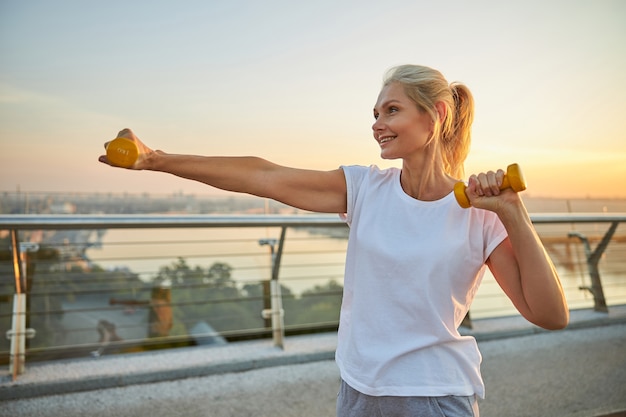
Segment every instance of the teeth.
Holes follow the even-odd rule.
[[[381,144],[385,143],[394,139],[396,137],[386,137],[379,140],[380,145]]]

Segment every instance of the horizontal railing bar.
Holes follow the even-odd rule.
[[[25,215],[0,215],[0,229],[18,229],[22,230],[53,229],[108,229],[141,228],[167,228],[236,227],[240,228],[247,227],[318,227],[322,226],[329,227],[346,226],[337,215],[198,215],[43,215]]]
[[[36,230],[41,229],[115,229],[154,228],[245,227],[339,227],[347,225],[335,214],[271,215],[42,215],[18,214],[16,215],[0,215],[0,229]],[[626,213],[536,213],[530,215],[532,223],[593,223],[626,222]]]
[[[107,246],[123,246],[146,245],[162,245],[185,244],[226,244],[235,243],[258,242],[257,238],[248,237],[250,238],[244,238],[232,239],[226,238],[190,240],[192,239],[178,240],[161,240],[155,241],[151,240],[119,241],[107,242]],[[317,237],[291,237],[290,241],[308,242],[318,240],[322,241],[327,238],[324,236]],[[66,246],[66,243],[62,242],[55,242],[46,244],[47,247],[62,247]],[[77,240],[73,242],[78,245],[89,245],[93,243],[89,240]]]
[[[95,256],[90,260],[95,263],[106,261],[125,261],[141,259],[144,260],[163,259],[167,259],[175,257],[181,257],[186,259],[201,258],[233,258],[242,257],[247,258],[255,256],[261,256],[266,255],[256,252],[219,253],[202,253],[190,254],[183,256],[181,255],[177,256],[173,255],[163,255],[141,256],[140,258],[136,256],[130,257],[122,257],[118,256],[114,257],[99,257]],[[345,253],[345,250],[323,250],[295,251],[288,251],[288,255],[318,255],[320,254]]]
[[[536,224],[549,223],[601,223],[626,222],[626,213],[537,213],[533,214],[530,214],[531,221]]]

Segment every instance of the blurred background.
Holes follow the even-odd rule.
[[[371,133],[372,111],[385,72],[394,65],[412,63],[438,68],[450,81],[464,81],[475,94],[476,108],[472,150],[465,169],[469,173],[499,168],[518,161],[524,170],[529,184],[528,196],[613,198],[626,196],[626,117],[626,3],[619,0],[537,0],[505,2],[484,0],[431,2],[402,0],[375,2],[323,0],[312,2],[234,0],[227,2],[199,1],[31,1],[1,0],[0,7],[0,191],[137,192],[211,194],[216,192],[204,186],[154,173],[131,173],[110,169],[96,162],[105,141],[112,139],[121,128],[130,127],[151,147],[177,153],[261,156],[286,165],[331,169],[343,164],[377,164],[383,167],[397,162],[382,161]]]

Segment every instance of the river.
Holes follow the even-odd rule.
[[[123,268],[136,272],[145,283],[152,281],[161,267],[170,266],[180,258],[184,258],[191,268],[198,266],[207,269],[216,262],[225,263],[232,267],[232,279],[241,285],[270,279],[272,258],[269,246],[260,244],[260,240],[279,239],[280,228],[207,228],[203,229],[109,229],[102,238],[102,246],[88,249],[88,256],[94,262],[107,269]],[[288,229],[282,258],[279,280],[296,295],[317,285],[324,285],[331,279],[343,285],[343,280],[346,240],[312,233],[303,229]],[[575,226],[565,225],[538,225],[539,234],[548,242],[546,246],[560,273],[570,308],[587,308],[593,306],[593,299],[588,291],[579,288],[590,284],[581,243],[577,239],[567,238],[567,231]],[[600,265],[605,294],[609,304],[621,304],[626,302],[626,287],[623,282],[626,263],[626,244],[623,240],[610,244]],[[499,287],[488,270],[472,307],[472,315],[476,318],[518,314],[515,309]],[[601,236],[606,225],[590,225],[583,227],[578,229],[591,236]]]

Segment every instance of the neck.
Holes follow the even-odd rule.
[[[403,164],[400,179],[400,183],[405,193],[415,199],[425,201],[434,201],[443,198],[453,190],[454,185],[457,181],[445,172],[441,163],[428,163],[410,164],[405,160]]]

